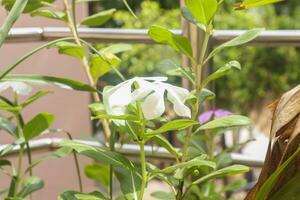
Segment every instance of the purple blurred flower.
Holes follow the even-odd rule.
[[[215,109],[213,110],[207,111],[203,113],[198,117],[198,122],[199,120],[200,124],[203,124],[209,121],[214,118],[220,118],[230,115],[234,114],[229,111],[221,109]]]

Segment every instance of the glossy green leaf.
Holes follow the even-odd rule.
[[[229,128],[233,127],[246,126],[251,124],[252,122],[249,118],[244,116],[238,115],[231,115],[215,119],[204,124],[199,127],[196,132],[203,130],[207,130],[225,128]]]
[[[281,175],[288,167],[291,162],[298,156],[299,156],[300,150],[300,148],[298,148],[298,150],[293,153],[281,166],[269,177],[259,189],[254,198],[254,200],[261,200],[268,196],[273,188],[273,187],[277,182],[277,181]]]
[[[202,102],[204,102],[206,100],[210,100],[214,99],[216,95],[211,91],[205,88],[202,88],[201,92],[200,93],[199,101]]]
[[[258,28],[260,29],[253,29],[245,31],[245,32],[233,39],[220,45],[217,47],[211,52],[206,60],[210,59],[211,58],[219,52],[224,49],[224,48],[237,46],[242,45],[251,41],[257,37],[264,29]]]
[[[156,135],[152,137],[151,136],[150,140],[159,145],[162,147],[163,147],[167,150],[173,155],[177,158],[181,157],[180,156],[179,152],[175,149],[169,141],[162,136],[158,135]]]
[[[173,34],[172,32],[165,28],[160,26],[151,26],[149,29],[148,34],[154,41],[160,43],[167,44],[176,50],[192,58],[193,56],[192,48],[190,42],[186,37]]]
[[[108,10],[102,11],[95,14],[87,17],[80,22],[80,24],[88,26],[100,26],[104,24],[113,17],[113,15],[116,11],[116,9],[110,9]]]
[[[204,31],[206,31],[206,29],[205,25],[200,23],[192,14],[186,6],[185,6],[181,8],[181,13],[184,18],[191,23],[195,24],[198,27]]]
[[[0,169],[5,166],[11,166],[12,165],[10,161],[5,159],[0,158]]]
[[[4,130],[5,131],[11,135],[16,138],[18,138],[18,130],[16,125],[11,121],[4,117],[0,115],[0,130]]]
[[[8,35],[9,32],[13,25],[20,16],[28,2],[28,0],[19,0],[15,1],[7,0],[2,0],[1,3],[3,5],[7,8],[9,7],[9,10],[11,10],[8,15],[1,27],[0,30],[0,47],[3,45],[4,41]]]
[[[94,164],[90,164],[86,166],[85,165],[84,171],[86,176],[91,179],[100,183],[107,187],[108,185],[109,187],[110,177],[110,170],[108,166],[109,165],[102,165],[95,163]]]
[[[185,0],[186,5],[189,10],[191,13],[201,24],[208,25],[211,21],[217,10],[218,3],[217,0]]]
[[[152,193],[151,192],[151,196],[155,198],[155,199],[162,200],[174,200],[176,199],[174,195],[172,193],[161,191],[157,191]]]
[[[26,13],[32,12],[33,11],[44,6],[46,2],[47,3],[51,4],[56,0],[28,0],[28,2],[23,12]],[[2,0],[1,3],[5,8],[7,10],[11,10],[11,9],[13,5],[16,1],[17,0]],[[24,0],[23,0],[24,2],[26,1]]]
[[[25,125],[23,129],[25,139],[28,141],[33,138],[39,136],[44,131],[50,127],[54,120],[54,115],[49,113],[43,112],[44,113],[40,113],[32,119],[27,123]]]
[[[59,42],[58,42],[53,45],[53,47],[58,48],[58,52],[61,54],[63,54],[67,55],[81,59],[84,57],[85,53],[85,51],[83,47],[77,44],[69,42],[63,41]]]
[[[108,150],[105,149],[92,147],[88,145],[73,141],[65,140],[60,145],[65,147],[69,147],[71,148],[80,154],[91,158],[103,163],[112,165],[116,167],[121,167],[125,168],[129,170],[134,170],[134,168],[132,162],[128,160],[125,156],[116,152],[112,152]]]
[[[289,181],[284,185],[273,195],[271,195],[270,200],[296,200],[299,198],[300,190],[299,183],[300,185],[300,173],[299,173],[295,176]]]
[[[70,89],[82,91],[97,92],[99,91],[87,84],[76,80],[68,79],[64,78],[47,76],[35,75],[7,75],[1,80],[16,81],[24,82],[32,84],[39,84],[44,85],[51,84],[59,87],[65,89]]]
[[[147,131],[146,135],[148,136],[152,136],[157,135],[163,133],[165,133],[169,131],[176,131],[184,129],[194,125],[199,125],[199,122],[193,120],[181,119],[179,120],[177,120],[171,121],[163,125],[158,129],[157,130],[153,130]]]
[[[130,170],[126,170],[126,169],[119,167],[115,167],[114,170],[116,176],[120,183],[121,190],[124,195],[126,199],[134,200],[138,200],[138,195],[141,188],[141,178],[137,174]]]
[[[163,169],[158,171],[160,173],[164,173],[168,174],[173,173],[178,169],[186,168],[197,167],[201,168],[202,167],[208,167],[212,169],[214,169],[216,168],[216,164],[212,161],[210,161],[203,159],[203,156],[199,156],[199,157],[194,158],[186,162],[176,164]]]
[[[36,10],[30,13],[31,16],[34,17],[38,16],[40,17],[44,17],[52,19],[62,20],[66,21],[66,13],[64,12],[58,11],[54,11],[43,9],[39,9],[41,10]]]
[[[23,187],[21,191],[19,192],[18,196],[23,198],[31,194],[32,193],[41,189],[44,187],[44,183],[43,180],[38,177],[34,176],[28,176],[30,177],[26,177],[23,182]]]
[[[207,181],[213,179],[219,178],[227,176],[232,176],[238,174],[244,173],[249,171],[249,168],[245,166],[241,165],[233,165],[222,169],[220,169],[202,177],[191,183],[193,184],[190,185],[195,185],[202,184]]]
[[[58,200],[108,200],[108,198],[103,195],[103,194],[98,191],[96,191],[89,193],[85,193],[74,191],[70,191],[70,190],[62,193],[58,198]]]
[[[262,6],[269,5],[267,4],[272,4],[284,1],[285,0],[244,0],[244,1],[236,5],[235,8],[236,9],[238,10],[252,8]]]
[[[210,75],[204,80],[202,84],[204,88],[209,82],[210,82],[219,78],[226,75],[231,69],[236,69],[241,70],[241,66],[239,62],[237,61],[231,61],[228,63],[224,65],[226,66],[221,67],[215,72]]]
[[[52,92],[49,91],[39,91],[37,92],[33,95],[25,100],[25,101],[21,103],[21,107],[24,108],[26,107],[37,100],[46,95]]]

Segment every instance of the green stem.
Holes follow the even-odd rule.
[[[140,154],[141,170],[142,182],[141,186],[141,190],[139,196],[139,200],[143,200],[143,198],[145,190],[147,183],[147,179],[146,162],[144,146],[144,142],[141,142],[139,143],[140,147]]]
[[[113,176],[114,170],[113,165],[110,165],[109,168],[110,168],[109,185],[110,183],[109,187],[109,191],[110,199],[113,199]],[[111,135],[109,143],[110,151],[114,152],[115,150],[115,131],[116,130],[112,129]]]
[[[210,32],[208,30],[208,26],[207,28],[207,32],[205,32],[204,39],[202,45],[201,51],[199,57],[199,62],[194,64],[195,81],[194,90],[195,88],[196,97],[196,101],[194,105],[192,107],[192,119],[196,120],[197,116],[199,112],[199,106],[200,102],[199,99],[202,88],[201,79],[202,81],[202,70],[204,63],[205,56],[208,46],[208,44],[210,36]],[[191,138],[193,134],[193,126],[192,126],[188,128],[187,133],[183,146],[181,162],[185,162],[187,160],[188,148]],[[184,180],[180,180],[179,183],[178,192],[176,196],[176,200],[181,200],[183,197]]]

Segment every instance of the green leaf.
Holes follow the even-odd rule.
[[[142,182],[141,178],[135,173],[133,171],[127,170],[121,167],[116,167],[115,169],[114,167],[115,174],[120,183],[120,185],[122,192],[126,198],[127,199],[134,200],[138,200],[138,195],[140,191]]]
[[[106,53],[117,54],[123,52],[128,51],[132,49],[132,45],[123,43],[118,43],[120,44],[113,44],[109,46],[102,49],[101,50],[102,53]]]
[[[100,114],[102,115],[98,115],[94,117],[91,118],[94,119],[115,119],[122,120],[133,121],[137,121],[140,119],[134,115],[127,114],[125,115],[112,115]]]
[[[50,91],[39,91],[27,99],[23,102],[21,103],[21,107],[24,108],[26,107],[40,98],[52,92]]]
[[[209,25],[215,14],[217,10],[218,3],[217,0],[185,0],[186,5],[189,10],[194,17],[202,24],[207,25]]]
[[[9,198],[9,197],[13,197],[15,195],[16,187],[17,177],[15,176],[14,175],[11,179],[10,185],[9,188],[8,195],[8,199],[14,200],[18,200],[20,199]]]
[[[53,47],[58,48],[58,52],[61,54],[63,54],[67,55],[81,59],[84,57],[85,53],[85,51],[83,47],[77,44],[69,42],[63,41],[59,42],[58,42],[53,45]]]
[[[44,6],[46,2],[47,3],[51,4],[56,0],[28,0],[28,2],[23,12],[26,13],[32,12],[33,11]],[[6,10],[11,10],[11,9],[13,5],[16,1],[17,0],[3,0],[1,1],[3,6],[4,6]],[[26,1],[24,0],[23,0],[24,2]]]
[[[94,115],[100,115],[105,114],[105,108],[103,104],[103,103],[102,103],[97,102],[93,103],[88,106],[91,111]]]
[[[70,190],[62,193],[58,198],[58,200],[108,200],[108,198],[106,197],[101,193],[97,191],[96,191],[89,193],[85,193],[74,191],[70,191]]]
[[[109,187],[110,178],[109,171],[110,171],[108,166],[106,165],[102,165],[95,163],[94,164],[90,164],[86,166],[85,165],[84,171],[86,176],[91,179],[100,183],[107,187],[108,185]]]
[[[223,192],[227,192],[237,190],[244,188],[247,184],[247,181],[244,179],[240,179],[242,180],[236,180],[226,185],[222,190]]]
[[[175,196],[171,193],[166,192],[162,191],[157,191],[152,193],[151,192],[151,196],[159,200],[175,200]]]
[[[266,198],[264,197],[268,197],[269,194],[273,188],[273,186],[274,186],[281,175],[287,168],[292,161],[298,156],[299,156],[300,150],[300,148],[298,148],[285,162],[269,177],[259,189],[255,196],[254,200],[261,200]]]
[[[177,76],[188,79],[190,82],[194,84],[194,77],[193,73],[191,69],[187,67],[183,67],[179,65],[173,61],[169,59],[166,59],[164,60],[158,64],[158,66],[163,72],[166,68],[166,75],[171,76]],[[169,71],[168,68],[171,68]]]
[[[165,124],[158,129],[157,130],[153,130],[147,131],[146,135],[149,136],[154,136],[159,134],[168,132],[169,131],[176,131],[184,129],[194,125],[199,125],[199,122],[193,120],[181,119],[179,120],[177,120],[171,121]]]
[[[58,11],[54,11],[43,9],[39,10],[36,10],[30,13],[31,16],[34,17],[38,16],[42,17],[46,17],[47,18],[61,20],[66,21],[66,13],[64,12]]]
[[[110,9],[108,10],[102,11],[98,13],[87,17],[80,22],[80,24],[90,26],[100,26],[102,25],[112,18],[114,13],[116,12],[116,9]]]
[[[181,13],[184,18],[191,23],[195,24],[198,27],[204,31],[206,31],[206,28],[204,24],[202,24],[194,17],[186,6],[185,6],[181,8]]]
[[[6,10],[8,6],[10,11],[11,10],[8,15],[0,29],[0,47],[3,45],[4,41],[8,35],[9,32],[13,25],[20,16],[28,2],[28,0],[19,0],[15,1],[7,0],[2,0],[0,3],[6,7]]]
[[[11,166],[12,165],[10,161],[5,159],[0,158],[0,169],[4,166]]]
[[[44,186],[44,182],[39,177],[33,176],[28,176],[30,177],[26,177],[23,182],[23,187],[21,191],[19,192],[18,196],[23,198],[34,192],[43,188]]]
[[[241,165],[233,165],[222,169],[220,169],[216,171],[202,177],[191,183],[193,184],[190,185],[195,185],[202,184],[207,181],[213,179],[219,178],[227,176],[232,176],[238,174],[244,173],[249,171],[249,168],[245,166]]]
[[[271,4],[272,4],[284,1],[285,0],[244,0],[243,2],[239,3],[235,6],[235,9],[239,10],[244,9],[252,8],[266,5]]]
[[[199,101],[202,102],[204,102],[206,100],[210,100],[214,99],[216,95],[211,91],[205,88],[202,88],[201,92],[200,93]]]
[[[203,156],[199,156],[195,158],[186,162],[181,163],[177,164],[171,166],[158,171],[156,172],[161,173],[163,173],[168,174],[173,173],[178,169],[187,168],[196,167],[200,167],[198,168],[205,166],[203,167],[208,167],[212,169],[214,169],[216,168],[216,164],[212,161],[210,161],[203,159]]]
[[[246,126],[251,124],[252,122],[249,118],[244,116],[238,115],[229,115],[231,116],[227,116],[220,118],[215,119],[204,124],[199,127],[196,131],[197,132],[203,130],[207,130],[224,128],[228,128],[242,126]]]
[[[153,136],[150,140],[157,144],[158,144],[163,147],[167,150],[173,155],[177,158],[181,157],[180,156],[179,152],[171,145],[169,141],[162,136],[158,135],[154,135],[156,136]]]
[[[55,85],[64,89],[70,89],[82,91],[97,92],[99,91],[87,84],[76,80],[68,79],[64,78],[47,76],[35,75],[6,75],[2,80],[14,81],[18,81],[23,82],[34,84],[50,84]]]
[[[300,186],[299,188],[300,180],[300,173],[299,173],[295,176],[279,189],[275,194],[270,197],[270,200],[297,200],[298,196],[299,198],[300,190]]]
[[[6,118],[2,116],[0,116],[0,130],[4,130],[5,131],[11,135],[16,138],[18,138],[18,130],[16,125],[12,122]]]
[[[70,147],[71,148],[80,154],[96,160],[103,163],[112,165],[116,167],[121,167],[125,168],[129,170],[134,170],[134,168],[132,162],[128,160],[125,156],[116,152],[112,152],[108,150],[105,149],[92,147],[88,145],[73,141],[65,140],[59,145],[66,147]]]
[[[237,46],[242,45],[251,41],[257,37],[264,29],[260,28],[258,29],[253,29],[245,31],[245,32],[233,39],[220,45],[213,50],[209,55],[206,60],[210,59],[211,58],[219,52],[224,49],[224,48]]]
[[[0,109],[3,110],[14,113],[20,111],[22,108],[23,107],[11,105],[6,102],[2,100],[0,100]]]
[[[210,75],[204,80],[202,84],[204,88],[208,83],[225,75],[233,68],[240,70],[241,70],[241,66],[239,62],[237,61],[231,61],[228,63],[224,65],[226,66],[221,67],[215,72]]]
[[[148,33],[149,36],[156,42],[160,43],[167,44],[176,50],[186,55],[191,58],[193,58],[193,54],[192,49],[190,42],[186,37],[173,34],[172,32],[165,28],[160,26],[150,26]]]
[[[94,54],[90,57],[89,62],[90,67],[90,71],[92,75],[94,80],[96,81],[101,77],[108,73],[109,72],[115,67],[115,68],[119,66],[121,62],[121,61],[118,57],[113,54],[109,53],[105,53],[102,57],[96,54]]]
[[[50,127],[54,120],[54,116],[53,114],[42,112],[44,113],[40,113],[27,123],[25,125],[23,130],[24,134],[25,140],[28,141],[33,138],[38,136],[44,131]]]

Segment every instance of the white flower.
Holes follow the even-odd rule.
[[[0,82],[0,92],[2,92],[8,89],[8,88],[12,88],[13,91],[20,95],[28,95],[32,90],[32,88],[28,85],[22,82],[14,81],[3,81],[5,82]]]
[[[116,115],[120,115],[125,114],[125,110],[127,105],[135,101],[140,100],[142,105],[142,111],[146,119],[150,120],[156,118],[160,116],[164,113],[165,109],[164,94],[167,93],[167,98],[173,105],[174,110],[177,115],[184,117],[191,117],[191,112],[189,108],[184,103],[189,95],[189,91],[183,88],[164,83],[167,79],[167,77],[137,77],[132,79],[125,81],[113,87],[107,88],[104,91],[103,95],[108,108],[107,111],[109,114]],[[135,82],[138,84],[138,89],[134,90],[133,91],[132,87]]]

